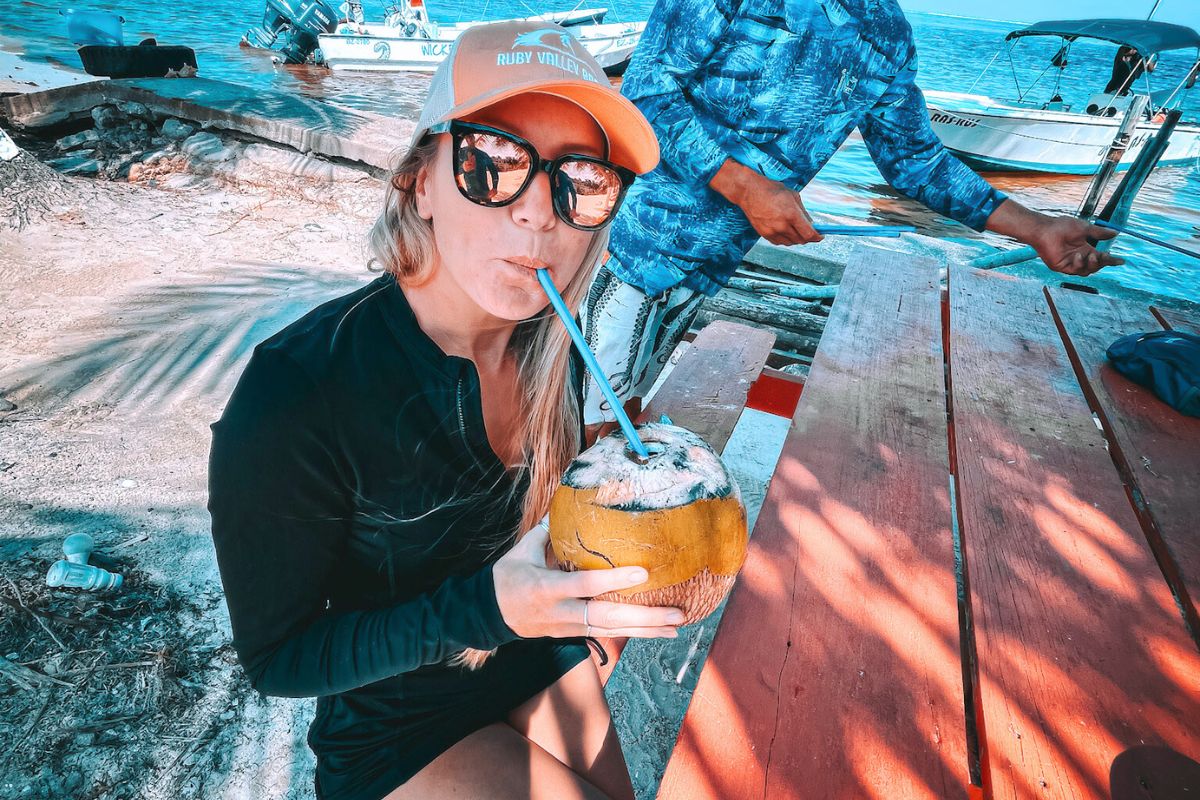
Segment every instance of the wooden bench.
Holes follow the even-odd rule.
[[[1167,412],[1149,394],[1103,367],[1102,345],[1129,329],[1197,325],[1195,320],[990,274],[952,268],[943,290],[936,263],[867,249],[847,270],[755,529],[748,559],[725,611],[659,789],[659,798],[1093,798],[1194,796],[1200,757],[1200,652],[1189,632],[1200,573],[1195,520],[1200,518],[1200,422]],[[1118,794],[1127,785],[1143,793]]]

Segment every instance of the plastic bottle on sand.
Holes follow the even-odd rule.
[[[114,591],[120,588],[124,578],[119,574],[112,573],[97,566],[63,560],[58,560],[50,568],[45,579],[49,587],[68,587],[94,591]]]

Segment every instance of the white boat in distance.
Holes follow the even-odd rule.
[[[382,24],[340,23],[333,33],[324,33],[319,36],[320,57],[329,68],[336,70],[433,72],[450,51],[455,40],[468,28],[485,23],[477,20],[440,25],[428,19],[422,0],[408,0],[402,5],[395,6]],[[576,11],[526,18],[532,21],[544,20],[562,25],[585,47],[608,75],[619,75],[627,65],[645,27],[645,22],[592,24],[588,21],[602,19],[607,9],[585,9]]]
[[[1041,22],[1009,33],[1006,38],[1010,54],[1015,41],[1028,36],[1060,36],[1064,44],[1050,65],[1061,70],[1066,66],[1071,45],[1078,39],[1097,39],[1133,49],[1136,60],[1122,86],[1092,95],[1084,109],[1075,111],[1055,93],[1047,102],[1028,101],[1029,88],[1015,100],[1003,100],[981,95],[933,91],[924,92],[933,128],[950,151],[976,169],[998,171],[1032,171],[1074,174],[1095,174],[1112,142],[1125,112],[1135,96],[1146,95],[1149,99],[1145,118],[1139,122],[1118,168],[1127,168],[1159,128],[1167,110],[1177,107],[1200,73],[1200,35],[1185,26],[1144,20],[1088,19]],[[1196,48],[1195,62],[1177,86],[1152,92],[1146,65],[1152,66],[1159,52]],[[1181,122],[1175,129],[1159,166],[1195,162],[1200,156],[1200,125]]]

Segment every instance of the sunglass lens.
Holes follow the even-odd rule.
[[[599,227],[609,221],[620,198],[622,186],[621,178],[613,168],[592,161],[569,159],[563,161],[557,171],[554,189],[554,202],[561,215],[575,225],[585,228]]]
[[[532,161],[530,154],[521,144],[505,137],[484,132],[466,133],[458,138],[455,156],[455,176],[460,190],[475,202],[486,204],[503,204],[519,193],[529,177]]]

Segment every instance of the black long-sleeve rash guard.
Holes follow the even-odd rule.
[[[483,426],[477,375],[470,361],[446,355],[421,331],[396,282],[386,275],[356,292],[318,308],[257,348],[220,421],[214,424],[209,486],[213,533],[239,657],[254,686],[268,695],[317,696],[343,692],[443,661],[463,648],[491,649],[518,638],[503,621],[496,600],[490,565],[514,535],[521,492],[489,447]]]

